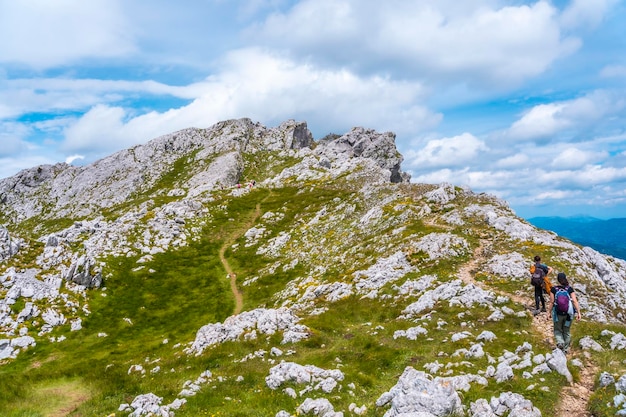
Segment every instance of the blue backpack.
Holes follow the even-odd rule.
[[[562,287],[558,286],[555,294],[555,309],[557,314],[562,315],[574,315],[574,309],[572,301],[569,292],[569,287]]]

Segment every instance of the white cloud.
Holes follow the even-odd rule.
[[[588,164],[594,163],[607,157],[607,153],[605,152],[584,151],[573,147],[569,147],[560,153],[552,160],[551,165],[558,169],[571,169],[580,168]]]
[[[31,130],[29,127],[21,123],[11,122],[2,122],[0,119],[0,142],[3,146],[0,146],[0,157],[5,156],[18,154],[29,148],[25,140]]]
[[[457,171],[445,168],[444,169],[434,170],[423,173],[419,175],[415,175],[413,171],[409,170],[412,175],[411,182],[421,183],[438,184],[445,182],[457,185],[468,185],[467,176],[469,172],[468,169]]]
[[[550,203],[557,201],[565,201],[574,199],[581,195],[581,191],[575,190],[551,189],[549,190],[540,192],[533,194],[531,201],[538,202],[541,204]]]
[[[528,155],[521,153],[515,153],[515,154],[503,158],[497,161],[494,165],[499,168],[504,168],[508,169],[513,168],[517,168],[529,165],[531,159]]]
[[[437,170],[426,170],[412,177],[413,182],[439,183],[446,182],[461,186],[467,186],[476,191],[490,193],[504,199],[509,203],[535,215],[569,215],[584,212],[591,213],[602,208],[617,204],[623,204],[626,192],[623,185],[626,180],[626,167],[608,167],[601,165],[586,164],[579,168],[552,167],[549,163],[543,168],[535,169],[531,166],[524,166],[508,168],[490,164],[488,160],[483,164],[457,169],[444,168]],[[551,150],[543,157],[548,160]],[[586,152],[587,159],[592,160],[594,155],[589,156]],[[531,155],[535,150],[529,150]],[[569,153],[563,150],[562,154]]]
[[[301,64],[254,49],[234,51],[226,57],[220,72],[192,86],[198,98],[188,105],[161,113],[155,112],[134,116],[122,108],[103,105],[96,105],[66,130],[66,139],[62,147],[66,152],[86,153],[91,149],[110,150],[128,146],[186,127],[207,127],[218,121],[231,118],[248,117],[269,124],[303,116],[312,128],[339,129],[343,132],[354,126],[366,125],[383,131],[392,130],[399,134],[430,129],[437,125],[441,117],[419,104],[424,92],[421,84],[392,80],[382,77],[360,77],[346,70],[321,70],[305,63]],[[180,89],[192,90],[191,86]]]
[[[540,137],[545,137],[553,134],[570,126],[571,122],[558,117],[559,112],[563,109],[564,105],[552,103],[550,104],[544,104],[535,106],[529,111],[519,120],[512,125],[509,131],[510,135],[515,138],[528,139],[532,139]]]
[[[576,177],[576,182],[584,186],[594,186],[612,183],[614,182],[623,183],[626,179],[626,167],[616,168],[618,167],[605,167],[597,165],[593,165],[582,171],[572,172],[569,174]]]
[[[407,154],[405,159],[409,167],[420,169],[424,169],[432,167],[455,166],[463,166],[468,162],[474,160],[482,152],[489,151],[485,143],[469,133],[465,133],[449,138],[445,138],[428,141],[423,148],[415,150],[410,150]]]
[[[186,99],[192,99],[198,97],[201,85],[193,84],[186,86],[171,86],[153,81],[135,81],[56,78],[32,78],[30,79],[16,79],[3,81],[3,87],[0,92],[0,118],[16,117],[24,114],[38,112],[52,112],[62,110],[82,110],[98,104],[113,103],[127,97],[131,94],[137,94],[161,96],[168,96]]]
[[[12,176],[22,170],[45,164],[54,164],[58,162],[54,155],[29,154],[31,155],[23,155],[17,159],[13,154],[11,157],[0,157],[0,179]]]
[[[68,164],[72,164],[74,161],[79,160],[83,160],[84,158],[84,156],[83,155],[75,154],[74,155],[68,156],[65,161]]]
[[[5,156],[17,154],[23,147],[23,142],[19,138],[1,133],[0,134],[0,141],[2,145],[0,149],[0,156]]]
[[[122,147],[128,147],[146,140],[149,138],[133,136],[129,134],[124,135],[123,128],[123,120],[126,116],[124,109],[117,107],[109,107],[105,105],[99,105],[94,107],[72,124],[65,131],[65,139],[62,144],[61,149],[67,152],[93,152],[116,150]]]
[[[532,173],[538,187],[542,188],[566,190],[571,189],[588,190],[592,187],[604,186],[614,182],[622,182],[626,180],[626,167],[619,168],[613,167],[606,167],[599,165],[585,165],[582,169],[545,170],[537,171]]]
[[[616,77],[619,78],[626,78],[626,65],[608,65],[601,70],[600,75],[601,77],[608,78]]]
[[[520,119],[513,123],[506,136],[516,139],[527,139],[531,140],[553,136],[572,128],[587,127],[622,110],[625,106],[625,100],[616,92],[609,92],[602,90],[597,90],[585,96],[567,101],[537,105],[524,114]]]
[[[412,177],[412,182],[422,183],[437,183],[447,182],[461,186],[467,186],[474,190],[479,190],[482,192],[488,192],[504,198],[511,188],[503,185],[509,185],[513,182],[515,184],[521,184],[522,177],[519,176],[519,172],[507,170],[482,170],[476,167],[465,167],[457,170],[447,168],[431,171],[427,171]],[[528,187],[528,183],[526,183],[525,187]]]
[[[485,87],[497,85],[513,85],[543,72],[558,58],[571,53],[581,45],[579,39],[563,37],[558,24],[558,10],[543,0],[530,5],[499,7],[493,1],[451,2],[428,1],[412,2],[401,1],[385,2],[370,0],[307,0],[298,3],[286,13],[271,15],[264,24],[251,30],[250,39],[257,39],[288,49],[295,55],[319,58],[323,54],[325,61],[341,66],[355,66],[367,70],[379,67],[389,70],[391,62],[395,72],[406,76],[430,78],[460,83],[479,82]]]
[[[561,16],[561,22],[564,27],[569,29],[573,29],[581,27],[586,28],[593,28],[600,24],[611,8],[621,0],[572,0],[563,12]]]
[[[107,58],[124,56],[133,51],[133,27],[121,11],[117,0],[56,0],[52,2],[45,0],[34,0],[12,1],[6,0],[0,2],[0,39],[9,40],[0,43],[0,62],[23,64],[39,68],[46,68],[71,63],[86,58]]]
[[[246,0],[244,1],[239,1],[239,12],[242,17],[248,18],[258,13],[263,10],[270,9],[276,9],[286,3],[286,0]]]

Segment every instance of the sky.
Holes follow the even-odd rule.
[[[247,117],[270,128],[290,119],[306,122],[317,140],[330,133],[342,134],[357,126],[396,133],[396,146],[403,156],[402,170],[411,174],[413,183],[450,183],[506,200],[519,217],[588,215],[600,218],[626,217],[626,0],[298,0],[128,0],[0,0],[0,178],[10,177],[23,169],[61,162],[83,165],[159,136],[189,127],[206,128],[221,120]]]

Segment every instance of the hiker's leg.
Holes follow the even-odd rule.
[[[555,342],[558,348],[563,349],[565,348],[564,328],[566,316],[557,315],[557,319],[554,322],[554,336]]]
[[[535,307],[536,310],[539,310],[540,307],[540,303],[543,297],[542,296],[542,288],[540,287],[534,287]]]
[[[566,315],[563,324],[563,333],[564,347],[563,351],[567,353],[569,349],[571,341],[571,336],[570,332],[572,320],[569,320],[569,316]]]

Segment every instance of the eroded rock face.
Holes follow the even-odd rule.
[[[0,206],[14,217],[26,219],[43,213],[43,208],[60,216],[75,217],[89,216],[104,207],[110,207],[123,202],[132,194],[147,191],[156,185],[166,172],[174,168],[174,164],[193,157],[194,164],[185,165],[194,174],[184,188],[194,195],[222,186],[233,186],[240,180],[243,170],[241,156],[245,153],[255,153],[266,150],[281,150],[294,152],[315,147],[315,143],[306,123],[289,120],[274,128],[268,128],[246,118],[220,122],[206,129],[186,129],[156,138],[145,144],[120,151],[86,166],[77,167],[66,164],[47,165],[25,170],[12,177],[0,180]],[[381,134],[369,129],[354,128],[351,132],[334,140],[318,144],[315,152],[324,159],[340,160],[357,158],[374,161],[382,169],[387,170],[391,182],[408,181],[408,176],[400,172],[401,155],[395,147],[395,135],[388,133]],[[323,161],[316,160],[315,164],[324,165]]]
[[[0,261],[8,259],[15,255],[20,249],[22,242],[20,239],[13,238],[9,233],[7,229],[0,225]]]
[[[395,136],[392,132],[380,133],[373,130],[360,127],[355,127],[348,133],[342,136],[328,139],[330,140],[321,141],[316,149],[316,154],[327,157],[329,160],[346,159],[357,157],[372,159],[377,163],[379,167],[389,170],[390,174],[389,179],[392,183],[407,182],[411,179],[409,175],[400,171],[400,165],[403,160],[402,156],[397,150],[395,144]]]

